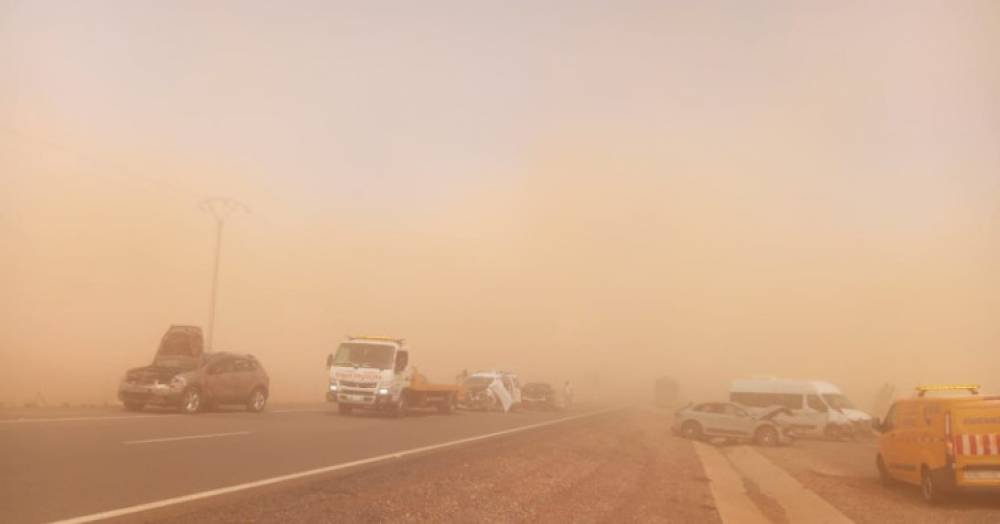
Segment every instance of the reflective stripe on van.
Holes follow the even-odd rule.
[[[956,455],[978,456],[993,456],[1000,455],[1000,434],[959,434],[954,436],[955,444],[955,451]]]

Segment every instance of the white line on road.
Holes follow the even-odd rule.
[[[714,446],[694,441],[694,448],[710,481],[710,487],[716,508],[723,523],[769,524],[770,520],[766,518],[749,497],[742,478],[733,468],[723,454]]]
[[[198,439],[212,438],[230,436],[247,435],[252,433],[248,431],[242,431],[240,432],[234,432],[194,435],[175,437],[170,437],[151,439],[128,441],[124,441],[121,443],[127,445],[144,444],[166,442],[174,441]]]
[[[404,457],[521,432],[625,409],[624,407],[617,407],[547,421],[482,435],[390,453],[378,456],[264,479],[186,495],[128,507],[66,519],[52,524],[75,524],[91,522],[129,515],[198,500],[313,476]]]
[[[267,413],[302,413],[323,412],[332,411],[329,409],[285,409],[283,410],[268,410]]]
[[[160,414],[156,415],[130,415],[112,416],[90,417],[72,417],[50,418],[23,418],[0,420],[0,424],[18,424],[31,423],[54,422],[88,421],[101,420],[138,419],[176,417],[181,415],[175,414]]]

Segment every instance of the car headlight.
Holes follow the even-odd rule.
[[[338,386],[336,382],[331,382],[329,385],[329,390],[332,392],[334,392],[338,390]]]
[[[389,393],[389,388],[383,387],[382,387],[378,389],[378,394],[381,395],[388,395]]]
[[[185,387],[187,383],[185,378],[181,376],[176,376],[171,379],[170,385],[172,388],[179,389]]]

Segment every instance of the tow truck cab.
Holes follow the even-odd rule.
[[[328,402],[337,403],[341,414],[349,414],[355,409],[371,409],[400,415],[410,408],[432,406],[445,413],[450,413],[455,403],[459,389],[458,385],[433,385],[410,364],[410,352],[403,339],[366,336],[362,337],[349,337],[339,345],[336,352],[328,356],[329,379]]]

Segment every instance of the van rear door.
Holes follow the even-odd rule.
[[[971,399],[963,402],[956,402],[952,408],[952,427],[956,464],[961,472],[960,480],[973,484],[992,484],[1000,485],[1000,400]]]

